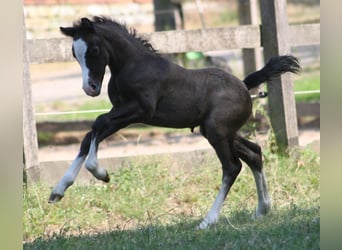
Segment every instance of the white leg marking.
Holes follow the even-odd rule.
[[[93,138],[92,138],[88,154],[88,157],[85,163],[85,167],[91,172],[92,172],[97,168],[98,164],[97,154],[96,143],[96,137],[95,137]]]
[[[78,156],[72,163],[68,170],[65,173],[62,178],[53,190],[50,197],[49,202],[51,203],[59,201],[64,195],[64,193],[68,187],[72,185],[74,182],[76,178],[85,159],[85,156]]]
[[[199,224],[198,229],[205,229],[209,227],[210,225],[215,224],[218,220],[219,214],[224,202],[224,201],[229,189],[229,187],[223,182],[220,189],[218,194],[210,210],[202,222]]]
[[[271,206],[271,202],[268,194],[266,180],[265,176],[263,171],[259,172],[260,171],[253,171],[254,179],[255,179],[258,197],[258,206],[256,212],[256,217],[260,217],[265,215],[269,211]]]
[[[97,179],[105,181],[109,181],[107,172],[105,169],[98,167],[97,148],[96,141],[96,137],[94,137],[91,142],[87,160],[86,159],[85,165],[86,169],[90,171]]]

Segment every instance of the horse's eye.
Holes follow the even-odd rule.
[[[100,52],[100,50],[98,46],[93,46],[92,48],[91,46],[89,53],[90,51],[90,55],[94,56],[98,56]]]

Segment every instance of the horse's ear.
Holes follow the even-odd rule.
[[[87,18],[81,18],[81,24],[82,28],[86,29],[89,32],[95,32],[95,30],[92,22]]]
[[[60,27],[60,31],[65,35],[67,36],[74,37],[75,33],[75,28],[73,27]]]

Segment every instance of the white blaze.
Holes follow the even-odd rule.
[[[78,39],[73,42],[74,52],[75,56],[81,67],[82,73],[83,85],[83,89],[89,89],[89,70],[87,66],[86,65],[86,59],[87,45],[81,38],[79,39]]]

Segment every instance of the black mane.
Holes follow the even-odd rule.
[[[133,28],[127,28],[126,24],[121,24],[110,18],[102,16],[94,16],[92,20],[91,20],[95,27],[107,26],[109,28],[113,28],[115,29],[131,41],[139,45],[144,45],[142,46],[148,50],[148,51],[153,53],[157,52],[157,50],[153,48],[153,47],[149,41],[145,39],[140,36],[138,36],[137,31]],[[75,23],[72,25],[76,28],[82,27],[81,26],[81,20],[80,20]]]

